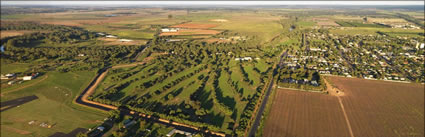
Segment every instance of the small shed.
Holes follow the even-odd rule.
[[[33,76],[25,76],[24,75],[23,80],[32,80],[33,78]]]

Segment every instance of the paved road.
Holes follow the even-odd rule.
[[[34,95],[29,96],[23,97],[8,101],[2,102],[0,104],[0,112],[6,111],[7,110],[18,106],[29,102],[34,100],[38,99],[38,97]]]
[[[255,137],[255,135],[259,125],[260,125],[261,118],[262,116],[271,92],[273,87],[274,81],[274,75],[275,77],[274,73],[272,77],[271,76],[271,81],[266,92],[265,96],[259,109],[255,117],[254,123],[253,124],[249,132],[247,137]],[[283,57],[285,57],[289,54],[287,54],[288,50],[287,50],[281,54],[279,62],[279,69],[283,66],[282,61],[283,63]]]
[[[248,137],[255,137],[255,134],[259,125],[260,125],[261,118],[263,113],[268,100],[270,94],[273,87],[274,82],[274,78],[272,76],[272,79],[270,83],[266,92],[266,94],[259,109],[258,114],[256,116],[254,123],[251,128],[249,132]]]

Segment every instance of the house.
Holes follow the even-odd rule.
[[[26,80],[31,80],[36,78],[39,74],[40,73],[33,73],[29,76],[25,76],[21,79]]]
[[[175,42],[182,41],[182,39],[167,39],[167,42]]]
[[[101,126],[100,126],[95,129],[97,129],[101,131],[104,131],[105,127]]]
[[[2,73],[1,78],[2,79],[9,79],[15,76],[15,74],[13,73],[8,73],[10,74],[3,75]]]
[[[106,38],[118,38],[115,36],[111,35],[107,35]]]
[[[179,130],[175,129],[172,130],[165,136],[170,137],[177,133],[179,134],[186,135],[188,137],[192,137],[192,133]]]
[[[161,29],[161,32],[175,32],[179,31],[179,28],[165,28]]]
[[[104,36],[106,34],[102,33],[97,33],[97,35]]]
[[[78,57],[84,57],[86,55],[84,54],[78,54]]]
[[[126,39],[121,39],[118,41],[123,42],[130,42],[134,40]]]
[[[242,58],[235,58],[236,61],[240,60],[245,61],[249,61],[253,59],[250,57],[244,57]]]
[[[321,51],[321,49],[319,48],[310,48],[310,51]]]

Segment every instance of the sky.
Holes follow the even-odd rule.
[[[424,1],[1,1],[1,5],[424,5]]]

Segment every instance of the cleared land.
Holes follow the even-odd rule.
[[[219,33],[222,31],[212,30],[196,29],[188,29],[186,30],[181,30],[177,32],[169,32],[161,33],[160,36],[164,36],[177,35],[214,35]]]
[[[424,136],[424,85],[418,84],[412,84],[378,81],[368,80],[353,78],[329,77],[330,81],[340,89],[344,91],[345,96],[341,96],[341,98],[350,121],[354,136]]]
[[[424,120],[424,86],[420,84],[413,84],[368,80],[353,78],[333,77],[329,77],[331,84],[344,92],[344,95],[339,97],[343,106],[353,133],[354,137],[367,136],[424,136]],[[337,96],[327,95],[315,93],[279,89],[276,94],[275,98],[263,132],[265,137],[282,136],[325,136],[329,137],[350,136],[346,120],[341,106]]]
[[[13,36],[18,36],[30,33],[32,33],[35,31],[28,31],[24,30],[26,31],[0,31],[0,38],[12,37]]]
[[[198,29],[206,29],[215,27],[218,25],[212,24],[198,24],[188,23],[184,23],[186,24],[182,24],[170,26],[170,27],[177,28],[183,28]]]
[[[333,137],[350,136],[347,125],[344,118],[343,113],[336,96],[331,96],[318,93],[305,92],[285,89],[278,89],[272,103],[272,107],[269,115],[266,121],[266,125],[263,132],[264,132],[263,136],[268,137],[277,137],[275,136],[286,137],[301,136],[305,137],[309,136],[324,137]]]

